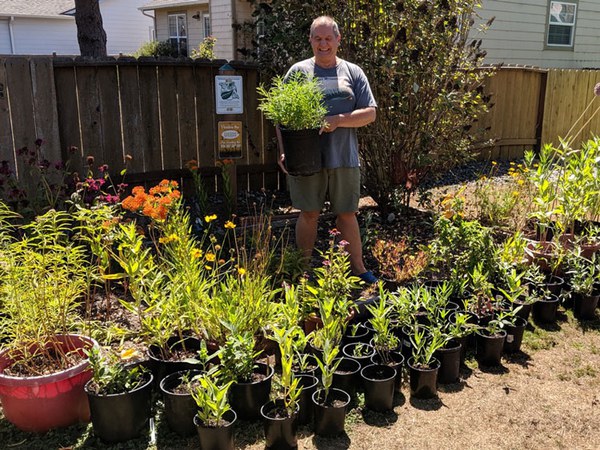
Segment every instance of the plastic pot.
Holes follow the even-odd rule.
[[[193,422],[193,418],[196,414],[197,410],[197,406],[195,401],[190,393],[176,393],[172,390],[177,388],[185,377],[190,381],[195,375],[199,375],[203,372],[199,370],[189,370],[174,373],[167,376],[160,382],[160,389],[162,394],[164,405],[164,415],[170,429],[179,435],[184,437],[191,436],[196,433],[196,428]]]
[[[262,363],[256,363],[257,367],[254,372],[260,374],[264,375],[264,379],[256,382],[239,382],[232,384],[229,393],[229,400],[232,409],[236,411],[237,417],[241,420],[255,420],[261,418],[260,410],[263,405],[268,402],[271,390],[271,382],[274,371],[272,367]]]
[[[360,363],[353,359],[346,357],[336,358],[341,360],[336,370],[333,375],[332,387],[342,390],[349,394],[352,399],[356,393],[356,388],[360,381],[359,374],[361,367]]]
[[[162,359],[161,350],[157,345],[150,345],[148,349],[149,366],[152,371],[157,387],[165,376],[181,371],[198,369],[200,364],[186,361],[170,360]],[[194,352],[200,349],[201,345],[201,341],[194,337],[187,337],[182,340],[175,336],[168,339],[167,343],[167,347],[172,350],[177,350],[188,349]]]
[[[393,409],[393,403],[395,387],[395,381],[397,373],[395,369],[387,365],[379,364],[371,364],[361,369],[361,375],[365,391],[365,406],[370,409],[376,411],[388,411]]]
[[[320,140],[319,129],[295,130],[290,130],[280,127],[283,146],[283,150],[285,155],[285,163],[286,169],[291,176],[305,176],[312,175],[319,172],[322,167],[322,158]]]
[[[537,300],[533,305],[533,309],[532,309],[534,320],[539,323],[552,323],[556,321],[556,314],[559,303],[559,297],[551,293],[549,296],[543,299]]]
[[[313,417],[313,413],[312,394],[316,391],[319,381],[317,377],[310,375],[300,375],[297,377],[299,380],[299,384],[302,388],[298,401],[299,407],[297,421],[299,425],[309,424]]]
[[[395,385],[395,392],[401,392],[402,382],[402,371],[404,363],[404,357],[400,351],[389,351],[386,356],[386,360],[380,353],[376,353],[371,359],[372,364],[384,364],[395,369],[396,370]]]
[[[330,388],[328,397],[325,399],[325,391],[321,389],[314,392],[312,398],[314,406],[314,433],[320,436],[336,436],[343,433],[345,429],[346,408],[350,401],[350,395],[341,389]]]
[[[504,342],[507,334],[505,330],[501,330],[494,335],[490,335],[486,330],[476,332],[476,357],[479,363],[486,366],[497,366],[501,364],[501,357],[503,352]]]
[[[417,366],[414,364],[414,360],[411,356],[408,361],[409,370],[410,386],[411,397],[422,399],[427,399],[437,397],[437,381],[438,371],[440,364],[436,358],[432,358],[428,367]]]
[[[210,427],[201,423],[197,415],[194,416],[194,424],[196,428],[200,443],[200,448],[203,450],[234,450],[234,443],[233,426],[237,419],[237,416],[234,410],[230,410],[223,415],[224,425],[219,427]]]
[[[343,338],[343,344],[347,345],[353,343],[368,343],[371,338],[371,331],[362,324],[358,324],[355,332],[353,335],[351,329],[352,325],[349,325],[346,330],[346,333]]]
[[[10,355],[8,349],[0,352],[0,400],[6,419],[18,428],[24,431],[42,433],[54,428],[66,427],[75,423],[89,421],[90,413],[87,399],[84,390],[84,385],[92,376],[88,360],[84,359],[73,367],[47,375],[28,377],[15,377],[4,374],[4,370],[20,359],[18,354]],[[84,355],[83,350],[99,345],[93,339],[78,335],[55,336],[56,344],[49,343],[48,348],[60,344],[67,351],[77,351],[80,355]],[[29,351],[36,350],[34,345]]]
[[[521,317],[515,317],[515,321],[514,325],[508,325],[505,327],[506,331],[506,338],[504,342],[504,346],[503,351],[506,353],[515,353],[519,351],[521,346],[524,333],[526,327],[528,322]]]
[[[99,395],[93,392],[90,387],[90,382],[86,383],[85,390],[88,397],[94,434],[102,440],[110,443],[126,441],[140,436],[148,427],[151,410],[152,385],[153,377],[152,373],[145,373],[145,383],[134,390],[117,394]]]
[[[579,293],[572,293],[573,301],[573,310],[574,314],[578,319],[587,320],[594,320],[596,316],[595,315],[595,311],[598,305],[600,296],[598,294],[594,295],[583,295]]]
[[[462,348],[461,343],[455,340],[452,340],[443,348],[437,350],[434,355],[439,360],[440,364],[438,375],[438,382],[442,384],[449,384],[457,382],[460,375],[461,353]]]
[[[352,359],[356,361],[360,364],[361,369],[366,366],[370,364],[371,357],[375,354],[375,350],[370,344],[358,343],[352,343],[344,346],[342,350],[344,357]],[[362,352],[360,356],[355,356],[355,349],[362,349]]]
[[[261,407],[261,414],[263,418],[264,431],[265,435],[265,447],[272,450],[285,450],[297,448],[297,434],[298,422],[297,424],[298,405],[296,405],[296,411],[290,416],[283,414],[277,414],[285,409],[283,400],[279,399],[274,401],[270,401]]]

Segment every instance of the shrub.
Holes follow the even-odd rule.
[[[151,41],[142,44],[138,50],[133,54],[137,58],[144,56],[152,56],[156,57],[163,56],[170,56],[177,57],[177,51],[173,47],[169,41]]]
[[[215,59],[214,47],[217,39],[211,36],[208,36],[199,44],[198,49],[192,49],[191,56],[192,58],[211,59],[209,60]]]

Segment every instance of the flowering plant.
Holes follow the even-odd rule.
[[[140,356],[136,350],[133,349],[123,350],[118,357],[112,353],[103,356],[99,348],[95,346],[86,351],[92,371],[92,377],[89,387],[98,395],[112,395],[131,391],[139,387],[148,380],[148,373],[144,367],[140,365],[134,365],[126,366],[128,362]]]
[[[371,250],[373,255],[379,264],[379,271],[384,278],[400,283],[413,279],[427,266],[428,261],[427,254],[421,249],[417,250],[413,255],[405,237],[399,241],[377,239]]]

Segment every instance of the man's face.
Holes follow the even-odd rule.
[[[341,36],[335,36],[331,25],[322,24],[315,27],[310,37],[309,41],[311,45],[315,59],[319,64],[319,61],[330,62],[335,59],[339,45],[340,45]]]

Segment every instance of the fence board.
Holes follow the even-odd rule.
[[[103,154],[103,160],[97,160],[97,165],[104,164],[108,164],[109,168],[120,171],[123,167],[124,163],[121,121],[121,116],[119,104],[119,87],[117,75],[116,65],[98,67],[97,77],[98,81],[98,92],[100,103],[101,139]]]
[[[8,85],[5,65],[4,61],[0,61],[0,161],[7,161],[10,167],[13,169],[15,168],[15,158],[12,135],[11,128],[11,120],[9,106],[9,98]]]
[[[137,172],[145,172],[144,157],[144,148],[147,148],[144,143],[144,135],[143,118],[140,103],[140,90],[138,76],[138,67],[131,65],[118,65],[119,77],[119,90],[122,116],[123,138],[124,153],[132,158],[127,164],[128,171]]]
[[[101,164],[107,159],[103,152],[102,139],[101,104],[98,88],[98,67],[90,66],[78,66],[76,69],[76,75],[81,128],[82,142],[82,153],[85,158],[92,156],[95,158],[94,164],[98,163]]]
[[[195,105],[194,70],[193,66],[185,66],[176,71],[177,101],[177,121],[179,138],[180,158],[181,158],[179,167],[184,167],[188,161],[198,158],[198,152]]]
[[[17,149],[27,146],[32,150],[36,139],[32,89],[32,81],[29,62],[26,58],[14,58],[8,59],[6,63],[6,70],[7,82],[9,86],[9,98],[12,121],[12,131],[14,147]],[[24,169],[22,162],[19,158],[17,164],[19,172]]]
[[[61,161],[60,140],[58,129],[58,117],[55,100],[56,96],[54,80],[54,69],[50,58],[31,59],[30,66],[32,77],[32,87],[34,106],[34,117],[36,132],[36,137],[44,140],[44,144],[42,148],[43,153],[43,157],[52,162]]]
[[[177,122],[177,103],[176,94],[175,71],[174,66],[158,66],[159,103],[160,115],[161,141],[163,160],[163,169],[171,169],[181,167],[181,156],[179,146],[179,142]]]
[[[215,108],[214,85],[214,73],[212,67],[196,65],[195,70],[196,110],[198,137],[198,164],[200,168],[214,167],[216,158],[216,146],[215,139],[216,129]],[[203,179],[207,190],[212,191],[216,190],[215,180],[215,176],[208,176]]]
[[[162,169],[162,150],[160,134],[160,127],[158,95],[157,66],[141,66],[138,68],[139,80],[139,94],[142,117],[142,125],[143,149],[142,153],[144,160],[143,166],[145,172],[153,171]]]
[[[246,99],[245,118],[244,123],[246,127],[246,140],[248,159],[248,164],[260,164],[265,163],[264,153],[260,151],[258,144],[262,141],[261,115],[258,112],[258,96],[256,91],[259,81],[257,71],[247,70],[245,73],[245,93]],[[262,173],[249,174],[249,188],[252,190],[257,190],[264,187],[264,177]]]
[[[56,92],[56,102],[59,133],[59,139],[61,147],[63,161],[68,162],[71,169],[80,173],[83,169],[83,158],[80,128],[77,95],[76,76],[75,69],[72,65],[71,67],[55,67],[54,73],[54,77]],[[73,147],[77,148],[77,151],[70,151]]]

